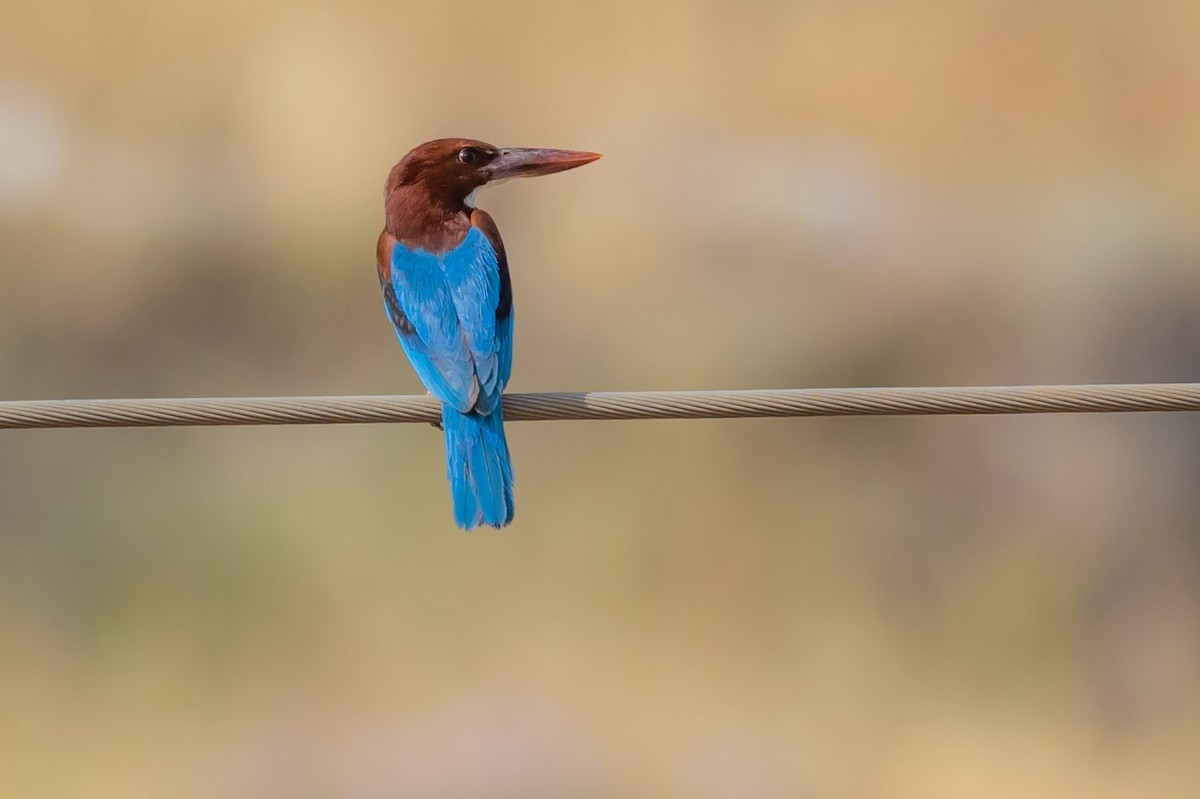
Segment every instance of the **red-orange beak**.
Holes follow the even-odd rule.
[[[570,169],[590,163],[601,157],[599,153],[563,150],[527,148],[503,148],[487,168],[490,174],[489,180],[499,180],[514,177],[524,177],[545,175]]]

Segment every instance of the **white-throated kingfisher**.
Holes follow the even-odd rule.
[[[387,314],[413,367],[428,391],[442,403],[442,423],[456,524],[468,530],[485,523],[499,528],[513,521],[513,474],[503,426],[502,394],[511,374],[513,323],[512,290],[504,247],[492,216],[474,206],[475,192],[486,184],[506,178],[545,175],[590,163],[601,156],[595,153],[548,149],[502,148],[470,139],[442,139],[424,143],[407,154],[390,172],[385,190],[385,226],[377,243],[377,266]]]

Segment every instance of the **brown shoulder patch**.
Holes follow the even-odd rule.
[[[380,283],[384,286],[390,285],[391,277],[391,262],[392,250],[397,240],[386,229],[381,232],[377,242],[377,272]]]

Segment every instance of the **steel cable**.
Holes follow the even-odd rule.
[[[504,396],[505,419],[514,421],[914,415],[1200,411],[1200,383],[1049,386],[901,388],[855,388],[657,392],[520,393]],[[37,428],[431,422],[440,418],[440,404],[430,396],[364,396],[0,401],[0,429]]]

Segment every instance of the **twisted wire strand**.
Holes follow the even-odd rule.
[[[850,388],[659,392],[521,393],[504,395],[505,419],[519,421],[914,415],[1133,412],[1200,411],[1200,383],[1051,386]],[[39,428],[433,422],[440,418],[440,404],[431,396],[365,396],[52,400],[0,402],[0,429]]]

